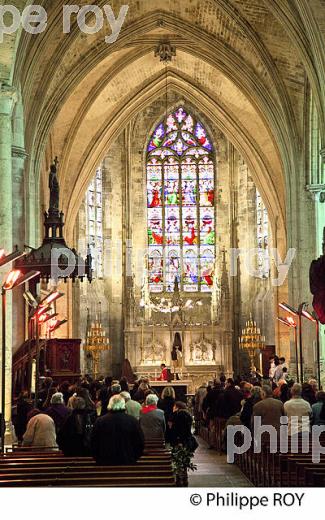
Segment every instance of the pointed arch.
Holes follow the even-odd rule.
[[[147,198],[149,277],[149,287],[152,292],[173,291],[175,277],[179,281],[181,289],[186,292],[212,292],[215,258],[215,231],[216,215],[215,192],[215,151],[210,137],[201,121],[188,110],[180,106],[157,125],[149,139],[146,152]]]

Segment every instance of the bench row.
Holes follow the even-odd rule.
[[[175,486],[175,481],[170,452],[163,449],[150,449],[135,465],[125,466],[97,466],[92,458],[86,457],[65,457],[59,452],[44,453],[44,451],[31,453],[13,452],[0,457],[0,487],[85,487],[170,487]]]

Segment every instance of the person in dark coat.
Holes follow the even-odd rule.
[[[121,389],[121,391],[124,391],[129,392],[129,387],[128,382],[126,377],[121,377],[120,381],[119,382]]]
[[[70,384],[69,381],[65,381],[61,383],[59,387],[59,392],[63,394],[64,402],[65,405],[67,405],[70,396],[69,391]]]
[[[50,407],[45,410],[45,413],[50,416],[53,420],[55,424],[56,431],[57,435],[60,430],[65,422],[67,418],[71,413],[71,409],[64,405],[64,397],[62,393],[58,392],[53,395],[51,399],[51,403]]]
[[[316,395],[315,391],[309,383],[303,383],[302,388],[302,398],[308,402],[311,406],[315,404],[317,402]]]
[[[240,420],[244,426],[251,430],[252,422],[253,408],[256,403],[262,400],[262,391],[259,386],[255,386],[250,389],[250,394],[246,397],[240,416]]]
[[[131,465],[136,463],[138,459],[142,456],[144,448],[144,436],[139,425],[139,421],[130,415],[126,414],[125,401],[121,395],[116,395],[110,398],[108,408],[108,412],[105,416],[98,418],[94,426],[91,439],[91,452],[98,465]]]
[[[90,396],[90,393],[88,389],[84,387],[80,387],[82,388],[78,388],[76,393],[78,398],[79,397],[80,397],[84,399],[86,405],[86,409],[89,415],[90,415],[91,421],[94,424],[97,418],[96,406],[94,402],[92,400]]]
[[[291,396],[291,388],[293,384],[293,381],[291,381],[286,384],[281,384],[279,399],[284,403],[290,400]]]
[[[243,396],[242,392],[236,388],[233,379],[229,378],[226,383],[226,387],[222,395],[222,402],[219,402],[220,415],[218,416],[228,419],[232,416],[238,413],[241,409],[241,403]]]
[[[14,421],[15,431],[19,442],[22,442],[24,433],[26,432],[28,420],[28,413],[32,410],[33,406],[32,402],[29,398],[27,391],[23,391],[19,396],[17,402],[17,413]]]
[[[190,449],[192,448],[192,424],[193,420],[192,417],[187,409],[186,404],[180,401],[177,401],[174,406],[174,411],[172,419],[172,425],[170,434],[171,436],[171,445],[176,446],[180,444]]]
[[[137,391],[134,393],[132,398],[136,401],[137,401],[141,404],[143,404],[145,400],[149,392],[150,394],[150,389],[149,382],[148,382],[145,380],[143,380],[139,385]]]
[[[162,392],[160,398],[158,402],[158,408],[164,411],[165,417],[166,422],[171,419],[175,402],[175,391],[173,387],[165,387]]]
[[[40,410],[41,409],[42,409],[45,402],[49,394],[49,392],[53,385],[53,379],[50,377],[46,377],[43,382],[41,389],[39,390],[38,399],[38,403],[36,403]]]
[[[112,383],[106,400],[102,401],[101,416],[107,415],[106,414],[108,410],[108,405],[109,401],[112,396],[117,395],[121,392],[121,387],[119,383],[120,382],[114,381]]]
[[[175,391],[173,387],[165,387],[162,392],[161,397],[158,402],[158,408],[164,412],[165,418],[166,427],[165,436],[166,442],[171,442],[170,431],[170,426],[173,415],[173,410],[175,403]]]
[[[209,421],[217,417],[223,417],[222,413],[222,409],[220,407],[220,403],[222,403],[222,397],[224,393],[224,390],[219,380],[215,380],[213,386],[211,390],[207,395],[206,400],[206,416]]]
[[[57,436],[57,440],[59,447],[63,452],[65,456],[76,456],[81,457],[86,456],[90,456],[90,441],[93,424],[92,426],[91,418],[87,410],[85,401],[80,397],[76,397],[73,401],[73,410],[62,426]]]
[[[107,411],[107,407],[109,400],[111,396],[111,387],[113,380],[112,376],[107,376],[105,379],[104,384],[100,390],[99,391],[98,395],[98,399],[101,403],[102,413],[104,416]]]

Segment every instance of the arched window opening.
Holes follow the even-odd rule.
[[[203,125],[181,106],[157,126],[150,139],[147,149],[147,204],[148,210],[149,288],[151,292],[173,291],[175,278],[177,278],[181,289],[186,292],[212,292],[216,251],[215,250],[215,225],[216,217],[215,194],[215,155],[211,141]]]
[[[87,242],[90,246],[90,250],[93,261],[94,276],[98,278],[103,278],[103,221],[102,217],[103,199],[103,188],[102,169],[98,168],[95,176],[88,188],[86,195],[86,228]]]
[[[261,278],[269,278],[270,270],[269,247],[269,221],[267,208],[265,206],[262,198],[257,189],[256,191],[256,214],[257,220],[256,224],[257,226],[257,249],[258,247],[257,264],[258,276]]]

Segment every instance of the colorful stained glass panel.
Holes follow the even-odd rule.
[[[182,130],[185,130],[191,133],[193,133],[194,121],[192,116],[190,115],[188,115],[185,120],[183,125],[182,126]]]
[[[200,240],[201,244],[211,245],[215,245],[215,225],[214,208],[204,208],[201,213],[200,218]]]
[[[212,146],[207,136],[206,131],[202,125],[198,122],[195,129],[195,135],[197,138],[200,145],[207,149],[211,151],[212,150]]]
[[[197,207],[196,206],[192,207],[184,207],[183,210],[182,229],[183,227],[183,242],[184,246],[191,246],[197,244],[198,240],[197,219]]]
[[[148,180],[154,181],[155,180],[161,180],[162,178],[162,166],[160,162],[158,162],[156,158],[154,158],[148,163],[147,168],[147,176]]]
[[[192,162],[192,160],[190,159],[184,159],[186,160],[182,162],[181,168],[182,172],[182,179],[187,180],[195,180],[196,182],[197,176],[197,170],[196,163]]]
[[[147,184],[148,206],[148,208],[153,208],[162,206],[162,186],[161,182],[153,181],[149,181]]]
[[[165,205],[178,205],[179,203],[179,181],[177,180],[167,180],[165,183]]]
[[[188,292],[193,291],[198,291],[198,281],[199,283],[198,274],[199,267],[198,262],[198,250],[196,246],[188,247],[184,248],[183,265],[183,283],[184,291]]]
[[[183,206],[187,206],[194,205],[196,206],[197,202],[197,185],[196,181],[187,180],[183,180],[182,183],[182,202]]]
[[[168,158],[164,165],[164,172],[165,180],[179,180],[179,166],[177,162],[176,162],[174,158]]]
[[[181,106],[176,112],[175,115],[177,119],[178,123],[182,123],[183,122],[187,115],[185,111]]]
[[[164,147],[168,147],[172,145],[176,141],[178,134],[178,132],[175,132],[168,134],[166,139],[163,144]]]
[[[162,213],[162,209],[154,208],[156,209],[148,209],[148,235],[149,245],[157,244],[162,246],[163,242],[163,234]]]
[[[161,146],[163,139],[165,135],[165,129],[163,124],[158,125],[158,126],[154,132],[152,139],[149,144],[148,149],[149,152],[155,149],[156,148]]]
[[[200,264],[201,270],[201,290],[205,292],[210,292],[213,286],[214,268],[214,261],[215,255],[214,248],[201,248]]]
[[[203,206],[214,206],[214,185],[213,180],[209,179],[200,179],[199,183],[200,199],[200,205]]]
[[[171,247],[167,246],[166,249],[166,283],[167,289],[169,286],[173,290],[174,286],[175,278],[180,279],[181,268],[180,247]]]
[[[166,208],[165,220],[166,222],[166,227],[165,231],[169,234],[178,233],[180,232],[180,209],[181,208],[178,207],[174,208]]]
[[[176,151],[179,156],[183,155],[183,152],[187,150],[188,148],[188,147],[184,142],[183,140],[179,138],[171,147],[172,149]]]
[[[210,179],[214,181],[214,169],[213,162],[206,157],[204,157],[199,163],[198,167],[199,171],[199,177],[203,179]]]
[[[152,258],[151,248],[160,248],[161,258],[161,265],[159,269],[151,267],[149,284],[151,292],[173,291],[176,276],[180,283],[181,290],[188,292],[201,290],[211,291],[213,280],[213,272],[215,257],[215,230],[214,165],[211,142],[203,125],[183,108],[179,107],[157,126],[149,142],[148,149],[147,176],[148,210],[148,231],[149,257]]]

